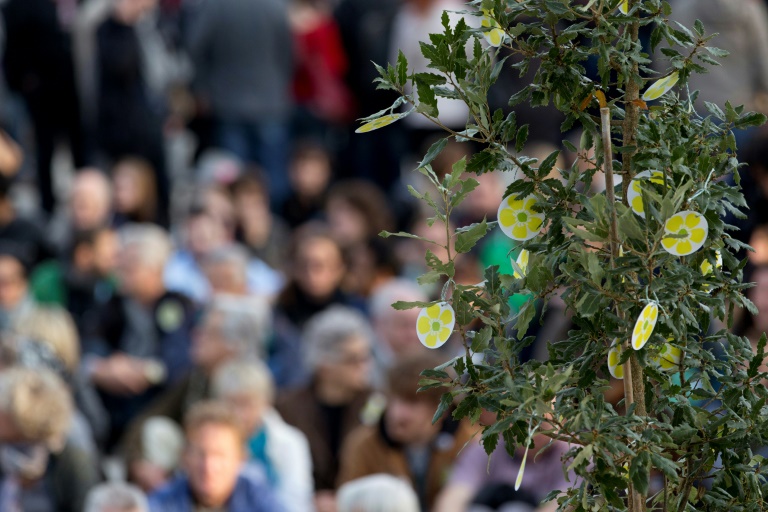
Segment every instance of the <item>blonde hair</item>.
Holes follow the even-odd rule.
[[[206,400],[195,403],[185,415],[183,425],[185,434],[189,437],[191,433],[206,425],[214,424],[228,427],[237,435],[240,441],[244,443],[246,439],[244,429],[234,409],[224,402],[213,400]]]
[[[18,367],[11,367],[0,372],[0,409],[8,415],[15,426],[26,439],[36,442],[43,442],[56,451],[63,447],[69,429],[73,411],[72,398],[65,383],[52,371],[44,369],[30,369]]]
[[[411,485],[404,480],[388,474],[376,474],[353,480],[341,486],[338,491],[337,496],[338,512],[419,512],[420,508],[417,497]]]
[[[234,360],[222,365],[214,372],[211,385],[214,396],[222,398],[238,393],[244,393],[257,397],[265,403],[272,404],[274,399],[274,383],[269,369],[263,362],[256,360]]]
[[[19,334],[48,347],[60,360],[68,372],[74,373],[78,367],[80,356],[79,338],[75,324],[70,314],[64,309],[58,306],[39,306],[31,308],[19,317],[14,330]]]

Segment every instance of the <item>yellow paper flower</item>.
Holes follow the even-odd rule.
[[[645,92],[641,98],[645,101],[649,101],[656,100],[674,87],[677,83],[679,79],[679,73],[676,71],[669,75],[653,83]]]
[[[522,276],[516,269],[514,270],[513,277],[520,279],[527,274],[527,269],[530,255],[528,250],[523,249],[518,256],[515,262],[522,272]]]
[[[622,0],[622,1],[619,6],[620,11],[624,14],[628,14],[629,10],[629,0]]]
[[[484,8],[481,20],[481,26],[491,28],[491,30],[483,32],[483,35],[489,45],[496,47],[500,46],[504,40],[506,35],[498,23],[493,17],[493,10],[485,10]]]
[[[682,353],[681,349],[672,345],[671,343],[667,342],[665,344],[657,355],[652,357],[651,360],[658,368],[664,371],[678,370],[680,364]],[[671,337],[669,340],[672,341]]]
[[[523,241],[528,240],[536,236],[543,229],[544,214],[533,210],[536,200],[534,195],[529,195],[522,199],[515,199],[513,194],[504,198],[501,203],[498,210],[498,216],[499,224],[504,234],[513,239],[519,241]]]
[[[366,123],[359,127],[354,133],[365,133],[373,131],[393,123],[400,119],[406,115],[405,113],[400,113],[396,114],[391,114],[380,117],[372,121]]]
[[[417,319],[417,334],[421,343],[428,348],[435,349],[446,343],[452,332],[455,324],[455,314],[453,309],[447,302],[441,302],[421,310]]]
[[[703,246],[708,234],[708,223],[702,214],[692,211],[684,211],[676,214],[669,218],[665,224],[665,234],[679,235],[678,237],[674,237],[665,236],[662,240],[662,247],[671,254],[679,256],[689,255],[698,250]]]
[[[639,173],[631,180],[627,195],[628,202],[633,212],[642,217],[645,218],[644,206],[642,199],[641,186],[643,181],[649,181],[652,183],[660,185],[664,183],[664,175],[661,171],[655,170],[648,171],[643,171]]]
[[[634,327],[631,340],[632,347],[636,350],[640,350],[648,341],[652,334],[658,319],[658,305],[654,301],[645,306],[638,318]]]
[[[615,339],[608,353],[608,368],[611,376],[622,381],[624,377],[624,370],[623,365],[619,363],[622,353],[622,348],[620,343]]]
[[[713,272],[713,267],[709,260],[706,259],[701,263],[700,268],[702,275],[706,276]],[[722,268],[723,262],[721,252],[717,249],[715,253],[716,255],[716,259],[715,268],[720,269]]]

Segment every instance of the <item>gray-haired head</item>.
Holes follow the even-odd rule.
[[[220,320],[220,338],[243,357],[264,358],[266,350],[266,342],[271,329],[271,311],[268,303],[262,298],[250,296],[239,296],[223,294],[216,294],[212,299],[205,315],[217,315]]]
[[[338,512],[419,512],[420,508],[416,494],[410,484],[404,480],[388,474],[376,474],[348,482],[340,487],[337,493],[337,502]]]
[[[97,485],[88,493],[84,510],[86,512],[148,512],[149,509],[146,497],[138,487],[122,482],[108,482]]]
[[[372,345],[373,335],[370,324],[359,311],[344,306],[333,306],[311,318],[307,323],[303,332],[303,342],[306,366],[313,374],[322,363],[334,361],[340,351],[340,347],[351,338],[357,336],[365,340]]]
[[[122,251],[132,250],[132,256],[139,257],[141,264],[162,269],[165,265],[170,256],[172,249],[172,244],[170,238],[164,229],[156,225],[148,223],[130,223],[122,227],[119,231],[119,235]]]
[[[395,278],[376,288],[369,299],[369,311],[372,319],[376,320],[384,318],[387,314],[393,311],[392,304],[398,301],[420,301],[425,302],[429,300],[426,293],[416,282],[403,278]]]
[[[217,266],[226,266],[228,270],[228,277],[237,282],[227,283],[230,286],[237,286],[247,289],[247,273],[249,261],[249,256],[247,250],[242,246],[238,244],[228,244],[228,245],[217,247],[204,254],[201,261],[201,265],[207,276],[211,267]]]
[[[216,398],[223,399],[229,396],[240,394],[244,394],[255,397],[266,404],[273,404],[275,391],[273,378],[266,364],[258,360],[232,360],[217,368],[213,375],[211,386],[213,394]]]

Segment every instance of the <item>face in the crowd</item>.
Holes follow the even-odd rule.
[[[12,310],[18,306],[24,298],[27,292],[27,282],[22,264],[16,259],[10,256],[0,256],[0,309],[8,310]]]
[[[204,423],[191,430],[187,435],[187,445],[184,456],[184,464],[188,475],[190,488],[199,504],[208,507],[219,507],[226,503],[236,484],[239,472],[244,460],[244,449],[238,432],[230,425],[215,423]]]
[[[324,237],[314,237],[305,240],[299,247],[297,251],[295,272],[296,282],[309,297],[319,300],[325,299],[332,295],[339,285],[343,277],[345,269],[340,249],[334,241]]]
[[[201,324],[196,328],[192,339],[191,350],[191,358],[195,365],[207,372],[212,372],[218,365],[232,357],[235,352],[226,341],[222,334],[222,326],[224,319],[222,313],[216,312],[209,312],[204,317]]]
[[[70,199],[70,209],[73,223],[76,228],[81,230],[94,229],[103,225],[107,222],[111,207],[109,184],[106,178],[97,171],[90,170],[81,172],[74,183]]]
[[[378,336],[389,347],[396,358],[401,358],[420,350],[421,346],[415,333],[413,326],[416,325],[419,313],[419,309],[399,310],[393,309],[381,315],[381,318],[376,319],[375,325]]]
[[[248,293],[246,269],[234,262],[226,261],[220,262],[208,262],[203,267],[203,271],[211,287],[213,293],[218,293],[234,295],[245,295]]]
[[[119,244],[119,240],[115,232],[111,230],[102,230],[95,239],[93,248],[94,256],[94,267],[98,275],[103,276],[111,275],[116,270],[118,261]]]
[[[195,255],[202,255],[212,250],[225,244],[227,240],[226,233],[223,225],[210,215],[206,214],[200,214],[187,219],[186,234],[187,248]]]
[[[435,412],[436,404],[423,400],[406,400],[398,396],[392,396],[388,401],[385,413],[385,426],[390,437],[397,442],[404,444],[424,444],[430,441],[437,431],[438,427],[432,424],[432,418]]]
[[[318,154],[309,156],[297,160],[293,162],[289,170],[289,178],[294,189],[299,196],[303,197],[312,198],[320,196],[326,190],[331,174],[330,164],[326,156]]]
[[[367,340],[360,336],[353,336],[340,344],[334,357],[323,364],[321,368],[319,377],[325,379],[336,386],[349,392],[363,391],[369,387],[372,362],[372,357],[370,345]]]
[[[329,200],[326,209],[326,213],[329,225],[335,236],[345,247],[357,243],[366,241],[368,234],[368,228],[366,220],[362,213],[348,202],[341,198],[337,197]]]
[[[139,300],[143,300],[151,298],[162,285],[162,269],[154,265],[145,264],[141,252],[142,248],[138,245],[123,246],[118,258],[118,264],[117,268],[120,285],[122,292]]]
[[[238,393],[234,393],[222,396],[223,400],[230,405],[237,416],[240,423],[246,432],[250,434],[254,433],[258,430],[262,423],[263,414],[269,406],[263,398],[253,393],[243,392]]]
[[[27,441],[21,431],[12,420],[11,416],[0,409],[0,444],[13,443],[19,443]]]

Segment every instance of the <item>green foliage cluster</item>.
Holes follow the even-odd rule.
[[[452,304],[466,353],[424,373],[423,387],[448,387],[435,419],[457,403],[453,416],[477,421],[483,409],[497,413],[497,421],[483,427],[482,442],[489,453],[502,438],[508,451],[531,442],[532,430],[572,444],[565,467],[579,476],[557,499],[561,510],[638,510],[646,507],[668,510],[763,510],[768,464],[752,450],[768,445],[766,374],[759,370],[764,357],[765,337],[755,352],[749,340],[729,333],[735,308],[755,309],[745,297],[744,263],[734,255],[745,247],[731,236],[733,228],[722,220],[727,211],[743,217],[744,196],[723,178],[739,175],[733,130],[762,124],[765,117],[736,107],[707,104],[707,113],[696,111],[685,80],[727,53],[707,45],[711,37],[700,23],[688,28],[669,22],[670,4],[661,0],[630,0],[625,14],[618,0],[473,0],[464,15],[494,21],[483,28],[473,28],[462,19],[452,26],[444,15],[442,33],[431,34],[421,48],[431,72],[412,73],[404,56],[379,72],[378,87],[400,93],[393,106],[364,120],[389,124],[407,115],[422,114],[440,126],[437,97],[460,99],[470,108],[467,126],[459,132],[444,126],[447,137],[433,145],[417,169],[434,185],[434,191],[410,191],[435,212],[428,222],[446,224],[446,239],[429,241],[448,250],[447,262],[427,251],[428,272],[419,280],[423,283],[445,282],[441,299]],[[527,271],[519,280],[489,266],[480,286],[454,283],[454,258],[471,250],[497,223],[485,221],[451,231],[447,226],[452,212],[478,184],[470,175],[488,172],[519,172],[523,177],[510,185],[505,195],[534,195],[546,219],[544,232],[521,245],[531,253]],[[535,69],[532,83],[510,95],[509,104],[553,105],[566,115],[562,128],[583,130],[579,147],[563,142],[582,162],[567,169],[554,169],[557,152],[540,161],[520,155],[528,138],[528,127],[517,125],[515,114],[489,108],[488,93],[504,66],[514,66],[522,74]],[[535,340],[527,334],[538,304],[544,304],[557,293],[571,310],[575,327],[564,340],[549,340],[549,362],[520,361],[520,351]],[[704,248],[688,256],[673,256],[660,246],[666,220],[683,209],[702,213],[710,226]],[[610,382],[605,359],[614,340],[625,343],[621,361],[632,359],[634,402],[619,412],[603,398]],[[599,106],[610,108],[613,173],[622,179],[612,204],[609,194],[589,192],[592,181],[605,165]],[[453,166],[453,172],[439,180],[429,165],[450,139],[478,142],[484,149]],[[626,346],[639,312],[651,300],[659,305],[660,317],[650,342],[637,352]],[[633,213],[627,202],[628,183],[638,172],[655,169],[664,172],[664,180],[642,186],[645,219]],[[650,361],[668,340],[683,352],[679,371],[664,373]],[[668,72],[655,73],[637,37],[639,27],[648,26],[653,47],[661,48]],[[638,95],[655,81],[674,72],[680,76],[676,87],[648,106]],[[514,313],[508,305],[510,295],[525,292],[536,298]],[[495,26],[506,32],[502,47],[487,46],[483,39]],[[599,82],[587,78],[587,59],[598,61]],[[651,492],[651,473],[660,475],[663,485]],[[396,308],[422,307],[427,304],[397,303]],[[632,504],[631,493],[642,496],[642,505]],[[713,270],[705,275],[700,268],[708,260]],[[517,55],[514,65],[503,56]],[[718,251],[724,264],[716,267]]]

